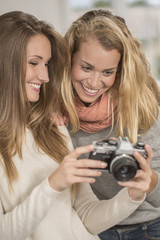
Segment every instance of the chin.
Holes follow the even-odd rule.
[[[39,101],[39,93],[37,96],[33,95],[28,95],[27,97],[29,102],[35,102]]]
[[[29,102],[38,102],[39,100],[39,98],[34,99],[36,98],[29,98],[29,100],[28,98]]]

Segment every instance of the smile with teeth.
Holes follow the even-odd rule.
[[[98,89],[94,89],[94,90],[89,88],[85,86],[81,83],[81,84],[85,91],[87,91],[89,93],[95,94],[96,93],[100,90]]]
[[[39,84],[32,83],[28,83],[30,87],[37,88],[35,89],[40,89],[41,85]]]

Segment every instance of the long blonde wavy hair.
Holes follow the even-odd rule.
[[[127,27],[124,19],[118,16],[114,16],[110,11],[104,10],[93,10],[86,13],[75,21],[72,24],[66,33],[65,38],[68,44],[71,56],[72,57],[79,49],[81,43],[85,41],[90,37],[97,39],[104,49],[109,50],[116,49],[121,55],[121,59],[119,63],[118,69],[115,81],[112,87],[108,91],[109,98],[117,100],[118,117],[116,125],[117,134],[124,138],[126,131],[131,142],[136,142],[139,133],[145,133],[155,122],[158,116],[158,106],[160,102],[160,89],[155,79],[151,76],[149,64],[141,49],[140,43],[130,32]]]
[[[12,157],[17,153],[21,159],[22,157],[22,145],[26,127],[30,129],[38,146],[53,159],[60,163],[68,151],[67,144],[64,139],[63,135],[59,132],[56,126],[52,125],[49,118],[52,111],[54,111],[55,115],[62,111],[67,111],[74,127],[77,123],[77,120],[75,116],[75,111],[71,97],[67,95],[67,91],[72,92],[71,82],[68,79],[70,61],[68,51],[63,37],[44,21],[40,21],[32,15],[24,13],[20,11],[11,12],[0,15],[0,162],[4,169],[12,186],[13,181],[18,180],[18,173]],[[52,58],[49,67],[49,83],[43,85],[41,89],[39,101],[35,103],[28,102],[26,94],[25,85],[26,48],[27,43],[30,38],[37,34],[42,34],[48,38],[51,44]]]

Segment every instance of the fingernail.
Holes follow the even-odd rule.
[[[103,166],[107,166],[107,163],[105,162],[101,162],[100,165]]]
[[[103,173],[99,171],[98,174],[98,176],[101,176],[102,174]]]
[[[89,145],[89,147],[92,151],[94,149],[94,145],[90,144],[92,145]]]

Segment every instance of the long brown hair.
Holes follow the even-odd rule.
[[[52,158],[60,163],[68,151],[67,145],[62,135],[58,130],[56,126],[52,125],[49,119],[50,114],[53,110],[57,114],[61,111],[67,111],[73,124],[76,122],[75,113],[72,101],[68,98],[64,92],[65,87],[65,83],[69,73],[68,69],[70,64],[69,56],[65,41],[59,33],[55,31],[53,27],[45,22],[39,20],[33,16],[19,11],[6,13],[0,16],[0,117],[0,162],[4,168],[11,185],[18,177],[18,173],[15,165],[13,161],[13,156],[18,153],[20,158],[22,158],[22,145],[26,127],[30,129],[38,146],[47,154]],[[50,80],[48,84],[43,84],[40,94],[39,102],[33,103],[28,102],[26,95],[25,86],[26,47],[27,43],[30,38],[37,34],[42,34],[48,38],[51,44],[52,58],[48,67]]]

